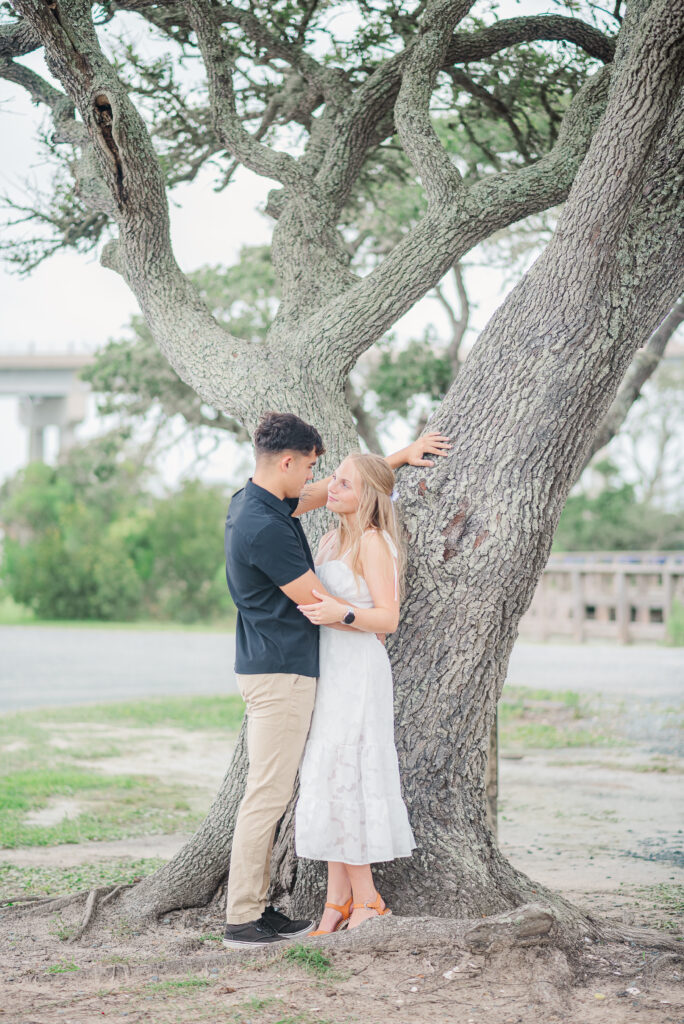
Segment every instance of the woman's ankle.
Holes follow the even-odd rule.
[[[367,904],[372,904],[377,900],[378,894],[375,889],[371,890],[362,889],[358,894],[354,891],[353,896],[353,904],[355,907],[362,908]]]
[[[351,890],[349,890],[344,894],[336,893],[332,895],[329,893],[326,898],[327,902],[339,906],[344,906],[352,896]]]

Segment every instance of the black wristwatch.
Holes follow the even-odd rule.
[[[350,625],[354,623],[356,617],[354,611],[350,606],[347,611],[342,620],[343,624]]]

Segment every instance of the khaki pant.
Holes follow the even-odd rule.
[[[231,924],[245,923],[259,918],[264,910],[270,881],[270,860],[276,826],[290,799],[309,728],[315,696],[316,679],[304,675],[276,673],[276,674],[237,675],[237,685],[246,704],[249,767],[245,793],[238,812],[232,846],[226,912],[227,922]]]

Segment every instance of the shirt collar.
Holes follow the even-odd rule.
[[[299,503],[299,498],[288,498],[280,499],[275,495],[266,489],[256,484],[255,484],[250,477],[245,487],[246,494],[268,505],[285,516],[290,517]]]

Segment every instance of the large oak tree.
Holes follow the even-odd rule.
[[[488,5],[471,0],[359,3],[353,29],[335,36],[335,3],[189,0],[182,4],[124,0],[91,6],[86,0],[17,0],[0,31],[0,72],[53,112],[55,145],[70,147],[76,195],[68,212],[78,241],[111,236],[102,249],[101,263],[122,276],[136,296],[149,332],[174,370],[208,405],[250,430],[266,408],[290,409],[321,427],[328,445],[327,466],[358,443],[344,387],[356,360],[478,243],[524,217],[565,203],[552,240],[484,329],[429,426],[450,434],[455,448],[433,471],[403,470],[397,484],[410,555],[402,623],[389,645],[395,675],[397,739],[404,789],[419,847],[414,857],[381,867],[379,886],[398,913],[455,917],[492,915],[541,900],[572,933],[579,916],[510,866],[486,825],[483,779],[488,737],[517,629],[545,564],[563,503],[595,443],[595,435],[633,361],[684,290],[684,6],[667,0],[632,0],[603,23],[557,14],[497,19]],[[239,163],[274,182],[267,209],[274,221],[272,261],[281,299],[266,336],[257,341],[236,336],[222,327],[176,262],[170,240],[167,188],[193,177],[206,160],[219,161],[225,182]],[[198,833],[163,870],[117,896],[119,911],[139,918],[210,901],[225,878],[233,821],[244,781],[245,755],[242,738],[219,794]],[[421,186],[424,204],[406,225],[397,224],[395,243],[362,274],[355,269],[345,227],[350,203],[372,197],[398,146]],[[99,27],[132,11],[190,60],[200,55],[207,89],[189,100],[168,64],[148,65],[131,54],[128,69],[105,54]],[[283,819],[274,856],[274,893],[288,895],[293,909],[311,909],[320,894],[320,871],[293,856],[291,809]],[[488,168],[462,158],[432,117],[434,107],[454,110],[453,130],[488,154]],[[525,89],[538,90],[539,119],[527,121],[505,87],[515,69]],[[502,159],[478,131],[478,109],[511,138],[510,157]],[[40,47],[58,89],[19,60]],[[550,73],[543,41],[560,44],[558,66]]]

